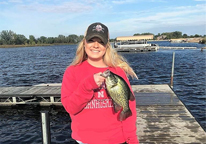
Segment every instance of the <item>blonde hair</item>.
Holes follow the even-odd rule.
[[[119,67],[124,70],[127,75],[128,76],[132,76],[130,77],[139,79],[138,78],[134,71],[130,66],[124,57],[118,54],[116,50],[113,48],[112,47],[110,43],[108,42],[106,46],[106,51],[104,57],[103,55],[103,60],[106,65],[110,67]],[[79,44],[76,53],[76,55],[71,65],[77,65],[81,63],[87,59],[87,55],[84,49],[84,44],[85,38],[83,38],[83,39]]]

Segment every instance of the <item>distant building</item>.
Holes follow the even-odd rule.
[[[165,40],[167,36],[165,35],[161,35],[157,37],[157,40]]]
[[[136,36],[121,36],[116,38],[117,41],[122,41],[135,40],[143,40],[152,39],[155,37],[152,35],[140,35]]]
[[[189,42],[194,43],[198,43],[204,38],[198,37],[196,38],[184,38],[174,39],[170,39],[170,42],[177,43],[181,43],[187,42],[191,43]]]

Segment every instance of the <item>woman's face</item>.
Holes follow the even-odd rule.
[[[85,51],[88,57],[88,60],[95,61],[103,60],[102,59],[106,51],[106,45],[103,45],[105,44],[101,41],[102,40],[96,37],[95,37],[93,38],[88,41],[85,40]]]

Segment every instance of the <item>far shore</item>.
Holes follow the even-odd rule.
[[[42,44],[28,45],[30,44],[22,45],[0,45],[0,48],[11,48],[26,47],[32,47],[47,46],[62,45],[73,45],[78,43],[55,43],[53,44]],[[171,41],[169,40],[146,40],[151,42],[154,41],[154,42],[157,41]],[[194,41],[196,42],[192,41],[187,43],[200,43],[196,41]],[[109,42],[112,43],[114,42]]]
[[[54,44],[42,44],[28,45],[29,44],[25,45],[0,45],[0,48],[12,48],[25,47],[35,47],[44,46],[48,46],[61,45],[71,45],[74,43],[56,43]]]
[[[171,41],[169,40],[146,40],[149,41]]]

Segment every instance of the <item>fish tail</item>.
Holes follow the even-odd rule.
[[[120,117],[120,121],[122,121],[126,119],[127,118],[132,115],[132,113],[130,109],[129,108],[126,112],[122,111],[121,110]]]
[[[123,106],[118,105],[117,103],[113,101],[114,109],[115,113],[116,113],[123,108],[121,107]]]
[[[128,98],[132,101],[136,100],[135,99],[135,97],[131,91],[130,93],[130,97]]]

